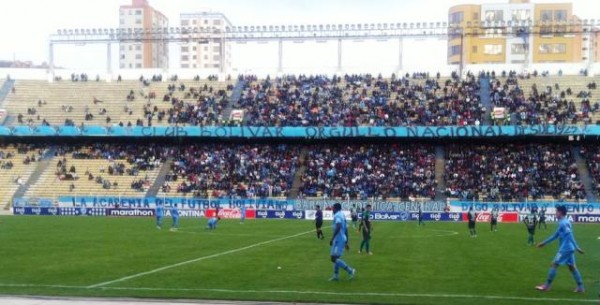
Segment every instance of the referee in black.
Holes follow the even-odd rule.
[[[315,223],[317,238],[322,240],[323,238],[324,240],[324,236],[321,228],[323,224],[323,213],[320,207],[320,205],[316,205],[315,222]]]

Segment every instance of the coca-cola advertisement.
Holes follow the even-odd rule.
[[[519,222],[518,213],[513,212],[509,212],[511,213],[499,213],[498,218],[498,222]],[[476,221],[479,222],[490,222],[491,220],[491,213],[487,212],[482,212],[484,213],[476,213]],[[468,221],[468,213],[462,213],[462,221]]]

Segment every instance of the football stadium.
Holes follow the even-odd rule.
[[[90,3],[68,0],[43,2],[28,0],[13,4],[4,24],[7,48],[0,55],[0,303],[7,304],[83,304],[90,302],[212,303],[475,304],[598,304],[600,300],[600,109],[600,20],[589,1],[560,2],[551,0],[353,1],[217,1],[115,0]],[[35,29],[19,26],[32,5],[40,5],[30,17],[40,19]]]

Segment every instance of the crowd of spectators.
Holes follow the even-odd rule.
[[[584,145],[586,146],[581,146],[580,151],[581,154],[584,158],[586,160],[589,171],[593,180],[593,184],[592,186],[597,196],[600,196],[600,146],[594,145]]]
[[[189,193],[199,197],[239,197],[246,198],[287,196],[292,184],[294,175],[298,166],[300,151],[299,146],[281,145],[237,145],[212,144],[208,145],[192,145],[174,148],[172,155],[175,159],[163,190],[170,190],[170,182],[177,183],[176,192],[181,193]]]
[[[160,124],[166,118],[168,124],[172,125],[183,124],[187,124],[195,126],[220,125],[223,120],[223,112],[229,103],[228,92],[234,88],[230,85],[225,89],[215,89],[211,86],[205,83],[203,86],[186,88],[184,84],[177,86],[173,84],[168,85],[167,92],[163,97],[163,102],[171,102],[171,107],[167,111],[163,110],[159,111],[157,106],[150,110],[150,107],[145,107],[145,117],[150,121],[155,115]],[[183,92],[183,98],[173,95],[178,91]]]
[[[369,75],[351,75],[327,77],[323,76],[293,76],[249,82],[241,98],[234,106],[245,110],[246,114],[244,124],[260,126],[370,126],[445,125],[476,125],[480,123],[485,110],[480,101],[478,79],[470,73],[465,81],[455,77],[440,83],[439,73],[434,79],[424,72],[398,77],[394,75],[388,80],[380,75],[376,77]]]
[[[432,146],[422,145],[407,146],[394,144],[390,145],[324,145],[314,146],[309,148],[300,190],[300,195],[304,197],[316,197],[362,199],[375,198],[379,199],[398,198],[404,199],[415,198],[434,198],[437,184],[435,180],[435,154]]]
[[[515,201],[538,200],[548,196],[556,200],[575,200],[584,199],[586,194],[583,184],[580,182],[578,170],[569,147],[549,144],[508,144],[504,145],[491,145],[469,146],[453,145],[446,147],[446,161],[445,170],[446,196],[468,200],[497,201]]]
[[[69,155],[74,159],[85,159],[106,160],[110,163],[106,168],[103,166],[98,169],[99,175],[94,176],[92,172],[86,167],[84,175],[89,180],[102,185],[104,189],[109,189],[118,187],[118,183],[109,181],[110,176],[138,176],[140,172],[153,170],[161,165],[168,158],[169,151],[163,147],[158,145],[128,145],[106,144],[97,144],[89,146],[60,146],[56,148],[56,156],[58,157],[56,174],[58,179],[63,180],[75,180],[79,179],[78,170],[75,165],[68,164],[68,159],[64,156]],[[139,179],[131,183],[131,188],[139,190],[145,190],[150,186],[150,182],[147,176],[143,179]],[[109,177],[103,177],[101,174],[105,174]]]
[[[525,76],[519,75],[515,71],[511,71],[506,74],[502,73],[507,77],[503,82],[498,79],[491,78],[491,102],[494,107],[506,107],[508,115],[503,123],[508,123],[520,125],[574,124],[583,123],[588,124],[592,123],[592,114],[600,109],[600,104],[596,102],[592,104],[590,101],[592,95],[591,91],[581,91],[577,93],[573,91],[570,87],[565,88],[561,88],[560,84],[556,83],[552,86],[538,87],[536,83],[532,83],[529,93],[525,93],[524,88],[519,85],[519,80],[530,79],[529,75]],[[587,84],[589,90],[595,90],[595,81]],[[582,98],[580,105],[575,104],[574,98]]]

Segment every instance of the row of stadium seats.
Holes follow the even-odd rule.
[[[65,124],[110,126],[115,125],[217,125],[228,124],[228,109],[244,109],[246,114],[242,124],[249,126],[370,126],[443,125],[469,125],[484,124],[486,109],[480,96],[479,80],[471,74],[465,81],[454,78],[402,77],[386,78],[368,75],[347,75],[343,77],[305,76],[291,76],[260,80],[249,78],[241,98],[235,101],[230,101],[235,81],[181,80],[174,82],[156,82],[124,81],[108,83],[102,82],[71,82],[61,81],[52,83],[30,80],[17,80],[14,90],[3,104],[12,118],[10,125],[61,125]],[[509,74],[491,79],[493,106],[506,107],[513,124],[550,124],[557,123],[594,124],[600,120],[599,103],[593,98],[598,96],[595,79],[582,76],[555,76],[522,78]]]
[[[492,89],[491,98],[494,106],[506,107],[514,120],[513,124],[525,125],[544,124],[596,124],[600,119],[600,105],[597,98],[598,94],[595,84],[596,80],[579,76],[555,76],[532,78],[519,78],[513,75],[509,75],[505,78],[492,79]]]
[[[185,125],[210,124],[217,123],[217,119],[210,121],[203,117],[214,114],[216,108],[205,106],[214,104],[218,97],[227,99],[231,82],[195,81],[182,81],[175,84],[168,84],[151,82],[146,85],[136,81],[125,81],[109,83],[99,82],[58,82],[50,83],[32,80],[18,80],[15,85],[15,92],[9,95],[4,105],[10,115],[14,117],[12,125],[28,125],[32,126],[43,125],[98,125],[103,126],[124,125]]]
[[[24,185],[24,198],[55,198],[61,195],[88,196],[127,196],[144,197],[153,185],[157,196],[214,197],[304,197],[403,199],[411,198],[434,199],[439,182],[445,184],[445,195],[451,198],[487,201],[560,200],[583,202],[587,197],[571,146],[545,144],[477,145],[445,145],[445,168],[436,168],[436,158],[440,158],[432,145],[367,144],[279,145],[199,144],[180,146],[98,144],[94,145],[66,145],[43,148],[30,145],[5,146],[0,149],[0,197],[8,203],[19,186]],[[596,196],[600,188],[600,171],[597,164],[600,159],[600,146],[583,146],[581,150],[593,179],[593,190]]]

